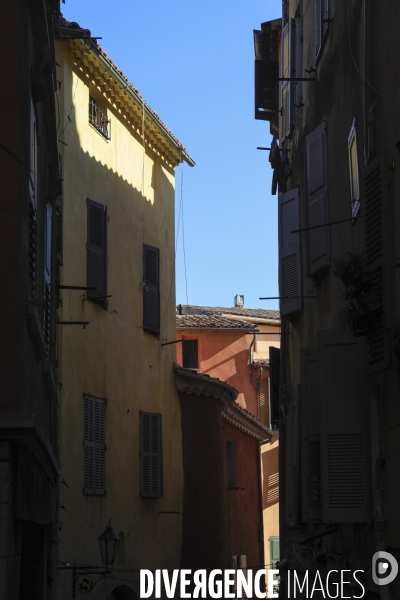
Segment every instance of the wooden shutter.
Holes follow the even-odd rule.
[[[140,493],[141,497],[162,497],[163,476],[162,471],[162,414],[154,413],[140,412]]]
[[[329,222],[328,195],[327,154],[326,123],[324,122],[313,132],[306,138],[307,190],[307,206],[308,226],[311,227]],[[309,263],[308,267],[310,276],[314,274],[323,267],[329,264],[330,260],[330,226],[308,230],[308,255]]]
[[[104,305],[107,292],[107,207],[88,198],[87,201],[87,287],[96,287],[96,291],[88,291],[87,296],[92,299],[101,298]]]
[[[320,413],[323,519],[324,523],[368,523],[372,513],[370,481],[370,448],[368,432],[368,392],[366,388],[366,349],[360,338],[351,337],[339,330],[318,331],[318,355],[320,374]]]
[[[270,421],[271,427],[279,428],[279,399],[280,377],[280,349],[275,347],[270,346],[269,349],[270,373],[270,384],[269,388],[270,396]]]
[[[377,158],[367,166],[365,181],[365,215],[366,249],[369,266],[373,283],[373,290],[381,306],[374,313],[374,329],[368,336],[369,373],[372,374],[388,367],[389,359],[389,345],[387,331],[387,310],[385,306],[388,293],[386,289],[387,281],[386,271],[388,260],[385,243],[388,238],[385,228],[387,224],[387,218],[385,214],[387,187],[387,172],[385,156]]]
[[[329,29],[329,19],[330,11],[329,0],[315,0],[315,45],[316,49],[315,53],[315,57],[318,58],[320,54],[323,45],[324,39],[326,34]]]
[[[302,291],[301,258],[300,233],[290,233],[299,228],[299,197],[298,190],[294,189],[279,196],[279,213],[278,217],[279,225],[279,279],[280,313],[284,316],[295,312],[302,309]]]
[[[302,471],[301,475],[302,481],[302,514],[303,522],[322,521],[322,495],[321,472],[320,425],[320,402],[319,379],[319,368],[316,349],[301,348],[300,353],[301,385],[300,399],[301,403],[301,459]]]
[[[269,538],[270,544],[270,565],[269,565],[272,569],[276,568],[276,564],[279,563],[280,559],[279,542],[279,537],[275,536]]]
[[[159,249],[145,244],[143,246],[143,274],[145,285],[143,292],[143,330],[158,336],[160,331],[160,300],[159,277]]]
[[[294,39],[295,25],[293,19],[290,19],[282,31],[281,54],[282,74],[282,78],[291,78],[295,76],[294,47],[295,49]],[[290,81],[282,81],[281,90],[281,130],[282,140],[292,135],[293,125],[294,93],[294,82]]]
[[[105,401],[88,395],[84,395],[84,493],[88,494],[99,495],[105,494]]]

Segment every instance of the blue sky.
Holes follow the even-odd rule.
[[[244,294],[246,307],[278,308],[277,301],[260,301],[259,296],[278,296],[277,215],[277,197],[270,194],[272,173],[268,160],[268,152],[256,150],[256,146],[270,146],[269,122],[254,121],[254,51],[252,30],[260,27],[261,22],[281,16],[281,0],[254,0],[247,3],[237,0],[167,1],[116,0],[112,3],[101,0],[67,0],[61,7],[65,18],[91,30],[92,35],[103,37],[99,42],[150,105],[184,145],[197,164],[193,169],[186,165],[176,168],[176,223],[180,204],[181,177],[183,172],[183,205],[184,229],[180,223],[177,253],[177,303],[210,305],[233,306],[234,294]],[[183,232],[185,244],[186,276],[184,267]]]

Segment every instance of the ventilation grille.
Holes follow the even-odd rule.
[[[95,245],[101,248],[103,245],[103,211],[95,206],[91,205],[90,208],[90,244]]]
[[[282,258],[282,297],[283,295],[282,303],[284,304],[292,302],[298,294],[297,281],[298,277],[297,266],[297,254],[295,253]]]
[[[336,434],[334,435],[328,435],[328,463],[329,485],[329,503],[331,508],[363,508],[365,500],[364,497],[364,484],[362,434]]]

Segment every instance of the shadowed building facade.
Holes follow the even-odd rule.
[[[256,118],[270,122],[271,154],[279,219],[279,276],[282,329],[280,388],[280,470],[281,558],[289,570],[319,569],[323,578],[329,570],[360,569],[366,598],[399,598],[399,578],[391,584],[378,586],[373,580],[371,562],[374,552],[386,550],[400,559],[399,410],[399,283],[398,272],[400,207],[399,150],[400,118],[398,108],[400,66],[392,57],[392,48],[397,44],[400,9],[398,2],[349,1],[341,4],[324,0],[285,0],[282,18],[262,24],[254,33]],[[363,591],[353,581],[341,593],[358,595]],[[289,597],[283,584],[279,597]]]
[[[173,373],[174,347],[161,345],[162,341],[175,339],[174,264],[174,168],[182,161],[194,165],[187,152],[102,49],[77,24],[62,21],[57,49],[60,109],[62,129],[64,262],[62,272],[62,306],[59,311],[60,393],[60,445],[61,477],[66,482],[61,491],[61,502],[64,506],[60,536],[59,558],[64,567],[60,572],[60,598],[70,598],[72,574],[66,564],[99,565],[100,557],[97,539],[112,518],[112,526],[121,539],[112,576],[95,587],[90,597],[126,598],[127,590],[139,597],[138,569],[178,568],[180,564],[183,478],[180,406]]]

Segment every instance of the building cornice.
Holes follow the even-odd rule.
[[[126,120],[128,128],[132,127],[138,137],[142,137],[143,114],[144,116],[144,135],[146,147],[155,153],[171,167],[175,167],[183,161],[193,167],[195,163],[184,147],[168,128],[164,124],[159,117],[143,99],[138,92],[123,74],[113,63],[102,49],[88,39],[76,39],[60,38],[64,40],[76,60],[76,66],[97,88]]]
[[[237,429],[238,429],[260,442],[271,439],[272,437],[276,438],[278,437],[277,433],[271,430],[247,411],[235,403],[226,403],[222,410],[222,419]]]

